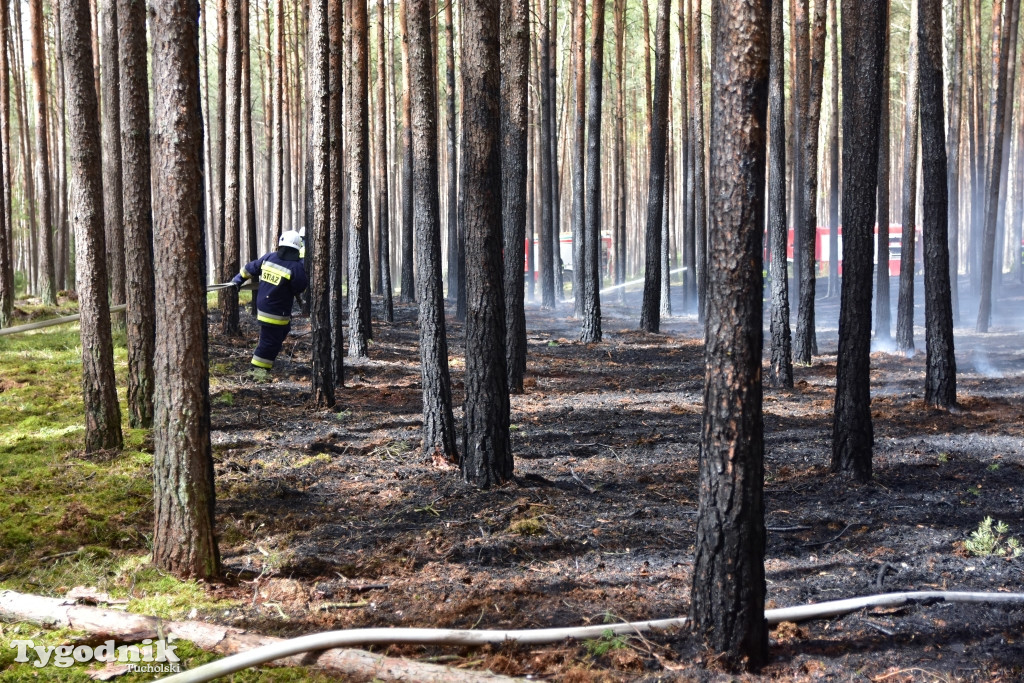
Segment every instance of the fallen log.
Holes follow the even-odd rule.
[[[50,628],[64,628],[85,632],[99,640],[112,639],[121,644],[139,643],[143,640],[172,636],[192,643],[206,651],[228,656],[282,643],[286,639],[247,633],[241,629],[195,621],[166,621],[155,617],[130,613],[113,609],[76,604],[74,600],[39,596],[6,590],[0,592],[0,622],[28,622]],[[380,655],[361,650],[335,648],[317,652],[308,652],[276,660],[273,664],[284,666],[300,666],[340,673],[356,678],[387,680],[413,680],[439,683],[500,682],[517,680],[485,671],[468,671],[440,665]]]

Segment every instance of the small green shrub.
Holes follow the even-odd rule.
[[[616,650],[625,649],[629,646],[627,636],[615,635],[611,629],[607,629],[599,639],[583,640],[583,646],[592,657],[599,657],[605,655],[610,652]]]
[[[1024,551],[1019,540],[1013,537],[1006,537],[1010,527],[1004,522],[996,521],[988,515],[964,542],[964,547],[970,554],[981,557],[995,556],[1016,558],[1020,556]]]

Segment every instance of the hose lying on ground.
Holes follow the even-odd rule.
[[[80,314],[70,315],[33,322],[18,326],[0,329],[0,336],[12,335],[57,325],[80,321]],[[207,287],[207,293],[214,292],[233,286],[232,283],[219,283]],[[125,303],[109,307],[110,313],[114,313],[125,311],[127,307]],[[240,289],[252,288],[253,287],[244,285]]]
[[[280,658],[311,651],[360,645],[407,644],[476,646],[487,644],[499,644],[509,641],[525,645],[536,645],[556,643],[568,639],[586,639],[599,638],[610,632],[616,635],[639,633],[685,626],[686,617],[659,620],[580,627],[519,630],[466,630],[407,628],[373,628],[326,632],[299,637],[241,653],[162,679],[166,683],[200,683]],[[794,622],[842,615],[867,607],[887,607],[916,603],[948,602],[953,603],[1006,603],[1024,605],[1024,593],[918,591],[873,595],[800,606],[765,610],[765,618],[770,626],[786,621]]]

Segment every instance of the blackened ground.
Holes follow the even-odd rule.
[[[257,335],[255,324],[243,315],[244,339],[211,338],[219,528],[226,567],[237,580],[220,590],[243,601],[241,607],[214,617],[266,633],[289,635],[329,629],[375,626],[518,628],[582,625],[686,615],[693,559],[697,464],[704,368],[700,326],[692,315],[669,318],[659,336],[637,333],[638,293],[619,303],[617,293],[604,296],[604,343],[581,345],[569,301],[550,313],[530,306],[527,394],[511,398],[517,480],[496,490],[477,491],[461,483],[457,470],[441,469],[419,455],[420,394],[415,306],[398,306],[394,325],[375,322],[369,360],[349,362],[337,411],[310,409],[308,321],[299,318],[271,377],[253,377],[247,362]],[[795,390],[765,390],[768,606],[786,606],[896,590],[1024,591],[1024,558],[971,557],[961,544],[987,515],[1007,523],[1010,535],[1024,540],[1024,334],[1000,317],[991,335],[957,328],[960,411],[950,414],[923,407],[924,355],[907,358],[876,352],[872,357],[875,481],[853,486],[828,472],[833,397],[838,301],[820,299],[817,311],[821,357],[795,371]],[[828,621],[782,626],[772,631],[772,662],[751,680],[1019,680],[1024,674],[1024,608],[935,604],[867,611]],[[685,633],[528,649],[389,648],[392,653],[557,680],[717,679],[725,676],[698,642]],[[457,423],[462,414],[463,327],[448,318]],[[1004,291],[1004,310],[1022,310],[1020,288]]]

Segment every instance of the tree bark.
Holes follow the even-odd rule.
[[[881,88],[881,98],[879,110],[876,215],[877,232],[876,255],[875,302],[875,337],[883,347],[887,347],[891,340],[890,239],[889,233],[890,217],[890,59],[891,53],[890,28],[891,4],[890,0],[885,0],[886,10],[884,49]]]
[[[92,67],[93,63],[89,33],[90,20],[87,0],[61,3],[69,127],[69,138],[71,153],[70,213],[76,238],[77,287],[81,317],[82,365],[86,431],[85,446],[87,452],[122,447],[120,412],[115,386],[109,307],[107,297],[107,277],[104,260],[103,203],[99,122]]]
[[[199,92],[197,17],[197,3],[163,4],[152,5],[154,112],[153,124],[154,160],[154,246],[157,307],[156,381],[154,435],[156,447],[154,459],[155,530],[153,541],[154,564],[180,577],[211,578],[220,574],[220,559],[213,531],[215,499],[213,464],[210,437],[209,384],[206,323],[205,258],[203,244],[202,169],[202,125]]]
[[[579,279],[582,283],[583,315],[581,341],[588,343],[600,342],[602,338],[600,290],[602,278],[600,248],[601,244],[602,206],[601,134],[602,126],[603,91],[604,0],[594,0],[592,8],[592,23],[588,129],[586,179],[586,204],[589,208],[583,217],[585,222],[582,234],[584,246]],[[665,57],[667,61],[668,0],[665,0]],[[667,88],[668,78],[667,69],[663,80]],[[585,22],[585,14],[581,12],[579,22]]]
[[[334,360],[332,350],[331,307],[331,187],[329,115],[330,111],[329,32],[329,18],[327,0],[310,0],[307,48],[308,87],[307,104],[310,110],[309,151],[311,176],[308,180],[312,188],[313,200],[310,222],[310,265],[309,290],[312,336],[312,398],[314,405],[330,407],[335,406]]]
[[[758,667],[767,659],[768,633],[763,611],[766,589],[764,570],[765,537],[763,492],[764,464],[761,369],[762,343],[762,243],[767,99],[769,74],[769,2],[726,1],[713,3],[712,72],[711,223],[706,334],[704,409],[699,475],[700,487],[695,558],[690,615],[694,629],[728,666]]]
[[[271,243],[274,247],[284,228],[284,219],[285,207],[284,194],[285,156],[284,149],[285,145],[283,120],[284,116],[284,89],[283,82],[285,74],[284,67],[284,0],[277,0],[275,26],[275,36],[274,111],[273,170],[273,199],[271,225]]]
[[[10,94],[8,60],[8,27],[7,0],[0,0],[0,171],[3,175],[0,179],[0,236],[0,328],[9,326],[12,318],[14,297],[13,232],[11,205],[10,115]]]
[[[329,273],[330,282],[328,295],[330,304],[332,374],[336,389],[344,385],[344,288],[345,266],[343,179],[344,168],[343,137],[343,113],[342,66],[344,58],[343,51],[342,0],[328,0],[329,66],[329,171]]]
[[[1015,80],[1018,26],[1019,26],[1020,0],[1016,0],[1009,15],[1010,22],[1007,29],[1009,31],[1008,44],[1006,84],[1006,93],[1004,97],[1005,117],[1005,133],[998,142],[1002,147],[1002,155],[997,206],[995,253],[993,276],[996,287],[1002,282],[1003,265],[1006,256],[1005,251],[1006,232],[1005,227],[1007,211],[1007,187],[1008,183],[1011,134],[1013,123],[1013,103],[1015,88]]]
[[[208,117],[216,117],[209,124],[211,128],[213,157],[210,166],[213,177],[212,182],[212,207],[215,260],[215,279],[223,276],[225,265],[225,227],[226,148],[227,86],[226,82],[228,42],[227,0],[216,0],[217,38],[217,89],[216,112],[207,112]]]
[[[507,482],[513,475],[513,460],[509,437],[509,398],[507,382],[502,254],[502,181],[500,119],[499,6],[491,0],[468,0],[463,4],[465,32],[462,43],[463,89],[462,116],[466,251],[467,316],[466,320],[465,425],[461,470],[464,480],[481,489]]]
[[[56,293],[53,242],[52,193],[49,168],[48,117],[46,98],[47,88],[42,0],[31,0],[30,7],[32,66],[35,112],[35,171],[39,218],[39,226],[42,250],[39,276],[40,295],[44,304],[53,306],[56,302]],[[111,244],[112,249],[117,248],[116,254],[123,260],[123,251],[120,244]],[[115,294],[119,291],[122,298],[114,303],[123,303],[123,283],[120,290],[115,289]],[[115,137],[117,128],[115,116]],[[23,118],[22,125],[26,123]]]
[[[223,248],[218,281],[227,283],[240,269],[240,234],[241,182],[240,173],[241,91],[242,85],[241,0],[226,0],[226,54],[224,58],[225,70],[220,77],[224,82],[223,127],[221,131],[224,152],[223,163],[222,225]],[[219,305],[221,312],[221,334],[235,336],[240,333],[239,324],[238,288],[229,287],[219,291]]]
[[[447,91],[446,95],[447,209],[447,267],[448,299],[457,302],[460,278],[464,275],[460,272],[461,261],[459,257],[460,235],[458,184],[458,152],[456,131],[457,127],[455,100],[456,89],[454,49],[454,26],[452,12],[452,2],[445,2],[446,40],[446,77]]]
[[[369,190],[368,79],[368,40],[366,0],[356,0],[352,7],[351,27],[353,44],[351,94],[351,105],[348,134],[350,142],[348,146],[350,170],[349,201],[349,358],[368,357],[368,340],[372,338],[370,310],[369,221]]]
[[[693,205],[692,141],[690,135],[689,74],[687,51],[688,38],[686,25],[687,7],[687,0],[680,0],[678,10],[679,31],[678,36],[678,46],[680,69],[679,87],[680,91],[680,178],[677,186],[682,189],[682,199],[680,213],[682,224],[682,295],[683,313],[692,313],[696,311],[697,302],[696,295],[694,226]]]
[[[541,282],[542,308],[552,309],[556,306],[555,291],[554,256],[553,215],[554,210],[551,183],[552,149],[551,140],[552,132],[551,128],[553,119],[551,93],[547,80],[550,69],[550,0],[539,0],[541,17],[539,29],[540,33],[539,64],[540,94],[540,186],[541,222],[539,239],[540,275]]]
[[[844,272],[842,284],[831,468],[856,481],[869,481],[872,473],[873,429],[870,408],[870,321],[872,258],[871,252],[878,174],[879,121],[885,45],[887,0],[842,0],[843,57],[843,101],[859,105],[845,107],[843,114],[843,194],[842,209],[844,232],[843,262]]]
[[[948,184],[943,97],[942,54],[942,11],[939,3],[919,2],[919,61],[923,186],[924,190],[923,229],[925,273],[926,360],[925,403],[941,408],[950,408],[956,405],[956,369],[950,284],[948,241]]]
[[[249,0],[240,0],[241,22],[242,82],[241,103],[242,149],[241,172],[244,200],[242,212],[243,227],[246,235],[246,257],[249,262],[258,258],[256,210],[256,196],[254,176],[255,170],[251,104],[251,40],[249,20],[250,9]],[[254,311],[256,297],[252,297]]]
[[[798,92],[799,108],[802,114],[800,125],[800,149],[798,155],[800,184],[794,190],[799,193],[799,209],[795,220],[797,240],[794,250],[799,249],[801,254],[799,262],[799,300],[793,348],[794,361],[803,364],[810,364],[817,349],[815,326],[816,265],[815,250],[817,225],[818,155],[818,139],[822,94],[826,14],[826,0],[815,0],[813,20],[809,28],[795,24],[797,48],[798,73],[802,70],[804,75],[803,88]],[[798,0],[806,23],[808,0]]]
[[[829,264],[827,297],[831,298],[839,295],[839,230],[840,226],[839,205],[841,177],[840,172],[839,121],[840,113],[839,104],[840,70],[838,42],[837,0],[833,0],[828,3],[829,21],[831,35],[830,46],[831,63],[832,67],[829,145],[830,171],[829,188]]]
[[[426,457],[451,462],[457,461],[443,298],[441,283],[441,254],[438,186],[437,111],[433,74],[434,66],[430,39],[431,21],[430,0],[407,0],[408,39],[413,153],[413,212],[417,249],[416,299],[420,302],[420,342],[423,400],[423,429],[422,452]]]
[[[668,97],[669,47],[669,0],[659,0],[655,32],[655,77],[652,116],[649,140],[650,162],[648,181],[648,199],[645,234],[645,266],[644,289],[640,321],[640,330],[655,333],[660,330],[661,269],[659,261],[661,254],[662,211],[664,210],[664,195]]]
[[[919,92],[918,70],[917,13],[918,0],[912,0],[911,5],[911,29],[907,59],[907,73],[905,93],[905,108],[903,158],[902,217],[902,229],[899,292],[897,307],[897,324],[896,339],[897,351],[902,354],[913,355],[915,347],[913,335],[914,303],[914,282],[916,266],[916,242],[917,226],[916,211],[918,180]]]
[[[786,251],[788,236],[786,209],[786,146],[784,68],[785,58],[783,43],[783,3],[776,0],[771,5],[771,37],[769,87],[769,124],[768,221],[771,249],[770,272],[771,288],[769,384],[774,387],[792,388],[793,381],[788,280],[788,267]]]
[[[502,183],[505,306],[506,312],[506,361],[508,390],[512,393],[523,394],[527,352],[524,291],[525,227],[527,213],[528,151],[528,97],[529,37],[529,0],[509,0],[502,3],[500,54],[501,69]]]
[[[378,7],[377,36],[378,76],[377,88],[378,154],[378,168],[377,207],[378,259],[380,266],[383,318],[387,322],[393,322],[393,291],[390,261],[390,242],[388,152],[387,75],[387,60],[385,52],[384,8],[382,2]]]
[[[411,115],[411,87],[408,20],[408,5],[411,0],[400,0],[400,22],[402,33],[403,89],[402,104],[403,145],[402,234],[401,302],[416,302],[416,290],[414,272],[414,179],[413,146]]]
[[[612,181],[612,191],[614,211],[613,230],[613,249],[614,283],[621,286],[626,280],[626,191],[627,180],[625,170],[626,149],[625,126],[625,76],[624,72],[625,0],[615,0],[614,11],[616,90],[616,106],[615,110]],[[619,287],[619,298],[624,301],[625,287]]]
[[[983,240],[981,254],[981,294],[976,330],[980,333],[988,332],[991,321],[997,209],[1002,162],[1002,140],[1004,125],[1008,42],[1009,44],[1008,18],[1014,14],[1013,6],[1019,5],[1019,0],[1011,0],[1000,10],[1001,0],[994,0],[993,5],[992,95],[990,103],[990,118],[987,140],[988,145]],[[1004,19],[999,21],[1000,13]]]
[[[151,428],[153,421],[155,318],[155,303],[153,267],[153,237],[151,207],[150,119],[146,29],[146,5],[144,0],[118,0],[118,8],[121,143],[124,178],[124,193],[123,197],[126,276],[126,329],[128,353],[128,391],[129,425],[134,428]]]
[[[708,234],[707,229],[705,151],[703,83],[703,47],[702,15],[699,1],[692,6],[694,10],[691,16],[689,55],[688,63],[691,71],[691,87],[690,100],[693,110],[691,140],[694,149],[693,162],[693,186],[695,249],[698,308],[699,321],[704,321],[706,308]]]
[[[586,0],[573,0],[573,25],[574,29],[572,49],[574,72],[574,129],[572,153],[572,186],[571,227],[573,254],[573,291],[575,316],[582,318],[584,314],[584,275],[587,271],[585,260],[585,239],[584,235],[585,213],[584,181],[586,174],[586,160],[585,156],[586,144],[585,134],[586,122],[586,74],[585,51],[586,17]]]

